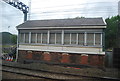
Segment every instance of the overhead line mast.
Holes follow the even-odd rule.
[[[27,21],[27,16],[29,9],[29,7],[23,3],[18,0],[3,0],[3,1],[12,6],[22,11],[24,15],[24,22]]]

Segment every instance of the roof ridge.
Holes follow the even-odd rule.
[[[59,19],[49,19],[37,20],[27,20],[30,21],[45,21],[58,20],[73,20],[86,19],[102,19],[102,17],[96,17],[94,18],[71,18]],[[26,22],[27,22],[27,21],[26,20]]]

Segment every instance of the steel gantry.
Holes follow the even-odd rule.
[[[18,0],[3,0],[3,1],[12,6],[22,11],[24,15],[24,22],[27,21],[27,16],[29,9],[29,7],[23,3]]]

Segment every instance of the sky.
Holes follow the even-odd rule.
[[[70,18],[74,18],[79,16],[80,17],[92,18],[99,17],[103,17],[103,19],[117,15],[118,15],[118,1],[120,1],[120,0],[18,0],[24,3],[30,7],[30,11],[28,15],[28,19],[31,20],[36,20],[53,19],[59,19]],[[2,28],[2,29],[0,28],[0,32],[9,32],[13,34],[17,34],[17,31],[16,26],[24,22],[24,17],[23,13],[19,10],[10,5],[5,3],[6,2],[0,1],[0,25]]]

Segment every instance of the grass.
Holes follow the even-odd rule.
[[[2,48],[14,47],[18,46],[16,45],[1,45]]]

